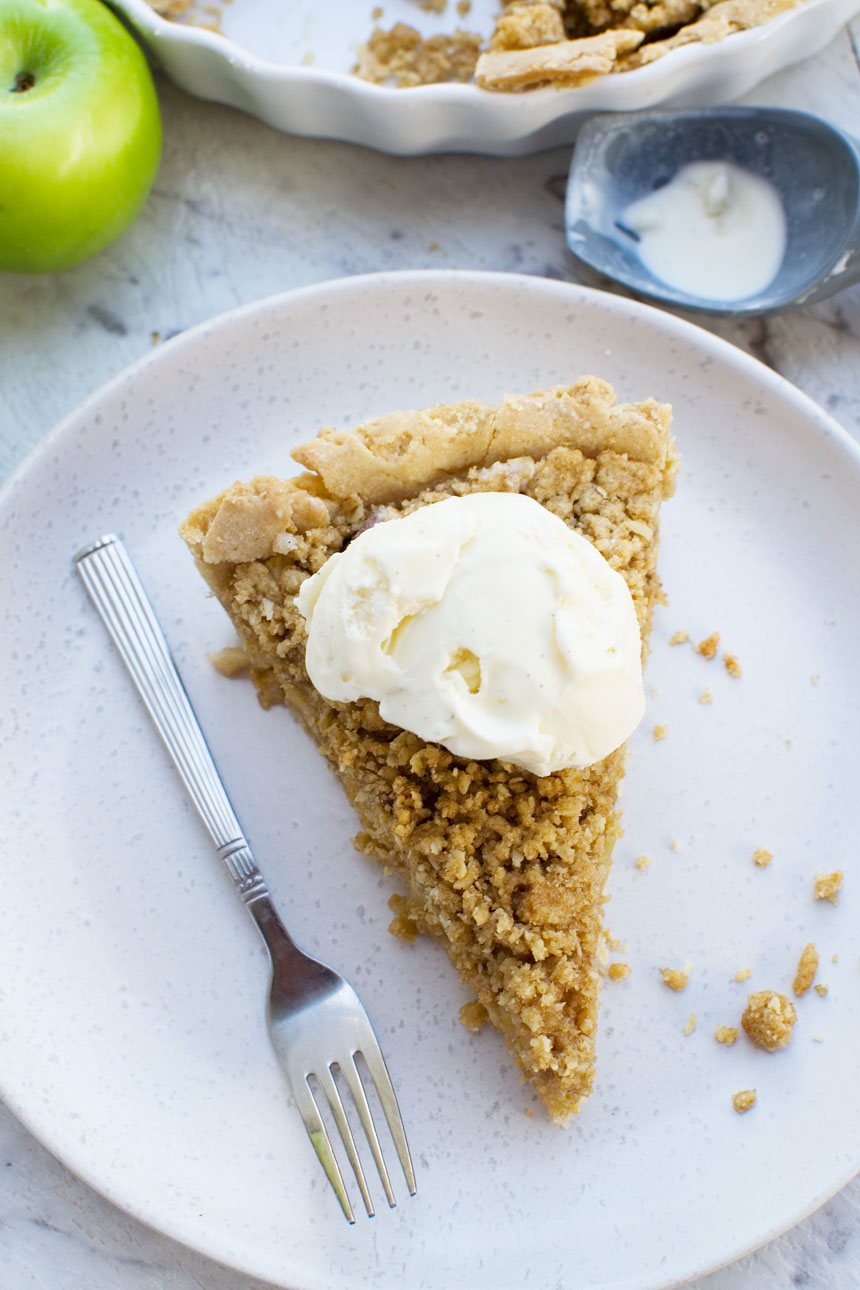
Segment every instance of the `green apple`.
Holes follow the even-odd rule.
[[[0,0],[0,270],[36,273],[68,268],[105,248],[129,227],[143,206],[157,171],[161,148],[161,121],[157,97],[146,59],[132,36],[100,0]]]

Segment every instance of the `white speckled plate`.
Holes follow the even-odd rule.
[[[292,1290],[494,1290],[498,1287],[657,1290],[711,1269],[775,1235],[829,1196],[860,1167],[860,1001],[856,768],[859,763],[860,452],[831,420],[773,373],[705,332],[644,306],[557,282],[501,275],[413,273],[348,279],[260,302],[171,340],[108,386],[53,432],[0,495],[3,712],[0,733],[6,859],[0,871],[0,1091],[23,1121],[67,1165],[117,1204],[194,1248]],[[610,379],[624,398],[654,394],[672,401],[684,470],[676,498],[666,505],[662,570],[670,604],[657,613],[649,672],[650,711],[634,742],[624,799],[626,834],[616,850],[610,921],[632,975],[605,988],[596,1093],[568,1132],[548,1123],[493,1032],[469,1036],[456,1017],[465,994],[432,944],[407,947],[387,935],[389,882],[349,845],[355,821],[326,768],[285,711],[261,712],[248,685],[219,678],[204,656],[232,638],[174,530],[190,507],[239,475],[291,471],[289,447],[324,424],[466,395],[489,398],[567,380],[590,369]],[[103,530],[122,531],[148,585],[242,819],[296,937],[340,967],[360,990],[388,1052],[418,1167],[419,1196],[348,1229],[312,1154],[269,1047],[263,1017],[265,957],[73,572],[72,553]],[[816,942],[829,995],[803,997],[791,1047],[777,1054],[714,1042],[715,1026],[737,1023],[748,989],[789,987],[804,942]],[[680,628],[699,640],[716,629],[744,667],[741,679],[668,638]],[[839,905],[812,901],[813,874],[838,867],[847,872]],[[687,992],[669,992],[656,969],[691,961]],[[731,1094],[755,1086],[759,1102],[746,1116],[732,1110]],[[751,862],[758,846],[774,853],[768,869]]]
[[[582,121],[596,112],[652,109],[657,106],[722,104],[747,92],[765,78],[819,52],[860,9],[860,0],[806,0],[766,24],[712,44],[689,44],[644,67],[619,75],[605,76],[573,89],[550,88],[514,94],[485,92],[473,84],[436,84],[405,90],[371,84],[352,75],[358,49],[375,27],[374,4],[351,0],[197,0],[191,11],[197,21],[220,20],[221,32],[164,20],[143,0],[109,0],[176,84],[190,93],[248,111],[270,125],[293,134],[338,139],[405,155],[449,151],[516,156],[572,141]],[[466,18],[458,18],[452,3],[439,12],[414,0],[385,0],[378,8],[378,23],[386,30],[404,21],[428,37],[463,27],[488,40],[501,7],[500,0],[474,0]]]

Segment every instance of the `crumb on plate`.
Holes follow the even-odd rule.
[[[727,672],[735,679],[742,677],[742,669],[737,656],[726,651],[723,655],[723,661]]]
[[[746,1007],[741,1018],[741,1024],[746,1034],[756,1046],[770,1052],[784,1047],[789,1043],[796,1020],[796,1012],[792,1003],[784,994],[771,990],[760,990],[749,995]]]
[[[814,899],[819,900],[827,900],[834,904],[837,903],[844,875],[842,870],[829,873],[819,873],[815,875],[814,888]]]
[[[661,967],[659,971],[664,982],[668,987],[677,992],[683,991],[687,986],[691,969],[691,965],[688,961],[682,968],[675,968]]]
[[[796,996],[801,996],[806,993],[813,982],[818,968],[818,954],[815,944],[810,942],[806,944],[800,956],[793,983],[793,991]]]
[[[708,660],[712,660],[717,654],[720,638],[720,633],[715,631],[709,636],[698,643],[695,648],[697,652]]]

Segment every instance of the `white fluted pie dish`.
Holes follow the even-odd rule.
[[[292,134],[357,143],[401,156],[450,151],[516,156],[572,142],[582,121],[600,111],[631,111],[659,106],[724,104],[750,91],[765,78],[819,52],[860,9],[860,0],[807,0],[760,27],[735,33],[719,43],[686,45],[645,66],[600,78],[574,89],[536,89],[514,94],[485,91],[472,84],[445,83],[400,89],[368,83],[351,74],[359,47],[370,35],[375,23],[371,8],[351,0],[330,0],[323,6],[310,1],[240,0],[198,8],[197,15],[218,23],[221,32],[163,19],[143,0],[112,0],[113,7],[126,19],[167,75],[186,92],[247,111],[271,126]],[[411,0],[389,0],[378,23],[387,29],[397,20],[409,23],[427,36],[462,25],[489,37],[498,8],[496,0],[475,0],[467,18],[427,13]]]

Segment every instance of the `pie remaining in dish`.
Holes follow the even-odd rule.
[[[548,85],[564,89],[584,85],[598,77],[641,67],[681,46],[692,43],[713,44],[734,33],[763,25],[803,0],[504,0],[489,44],[477,33],[461,29],[424,38],[410,23],[398,22],[386,30],[377,26],[359,50],[354,72],[363,80],[405,88],[450,81],[474,81],[481,89],[506,92],[527,90]],[[148,0],[161,16],[218,31],[220,6],[196,0]],[[427,0],[421,7],[437,12],[445,11],[447,0]],[[457,14],[465,20],[472,0],[457,0]]]
[[[592,1089],[600,976],[605,954],[602,912],[611,853],[620,828],[615,802],[627,755],[623,746],[593,766],[538,777],[503,761],[468,761],[382,720],[374,701],[330,702],[314,690],[305,668],[305,622],[295,602],[301,583],[365,528],[446,498],[482,491],[521,492],[541,503],[590,540],[626,581],[633,599],[645,649],[659,582],[656,570],[659,505],[673,490],[677,461],[669,431],[670,409],[655,400],[618,404],[611,386],[591,376],[570,385],[504,400],[497,406],[471,401],[390,414],[348,430],[326,429],[291,454],[308,472],[288,481],[266,476],[232,486],[194,511],[180,529],[203,575],[238,629],[242,653],[264,707],[283,702],[301,719],[337,773],[361,821],[356,846],[398,876],[405,890],[392,897],[394,931],[406,939],[427,931],[439,940],[474,997],[461,1013],[471,1029],[490,1019],[555,1119],[564,1124]]]

